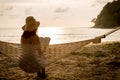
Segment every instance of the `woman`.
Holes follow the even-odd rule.
[[[38,28],[40,24],[40,22],[35,20],[33,16],[28,16],[26,19],[26,23],[22,28],[24,32],[23,33],[21,37],[21,44],[23,48],[25,45],[30,45],[26,47],[30,48],[28,47],[32,46],[30,47],[37,46],[36,49],[37,47],[37,53],[35,52],[23,53],[21,56],[19,65],[25,72],[24,68],[27,67],[27,69],[31,69],[29,71],[25,71],[27,72],[31,71],[33,74],[33,72],[37,72],[37,78],[45,78],[46,76],[45,72],[45,68],[43,56],[43,53],[41,49],[39,37],[36,33]],[[39,59],[37,58],[41,58],[42,56],[42,59]],[[35,50],[33,49],[32,49],[30,50]],[[31,55],[33,56],[30,56]]]

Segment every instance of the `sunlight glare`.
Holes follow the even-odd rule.
[[[40,27],[38,30],[38,35],[45,36],[49,36],[53,34],[57,34],[61,33],[61,29],[57,27]]]
[[[57,27],[42,27],[38,28],[38,35],[41,37],[50,37],[51,39],[50,44],[55,44],[56,42],[57,44],[56,39],[59,37],[57,36],[63,32],[61,28]]]

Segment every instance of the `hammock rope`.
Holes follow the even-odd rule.
[[[44,47],[42,43],[42,46],[41,46],[43,50],[44,48],[44,53],[46,60],[46,65],[49,65],[54,62],[68,55],[72,52],[78,49],[79,49],[93,41],[95,39],[92,39],[83,41],[75,42],[60,44],[48,45],[44,45]],[[15,43],[11,43],[2,41],[0,41],[0,52],[3,53],[14,61],[17,62],[19,59],[22,52],[23,54],[23,51],[20,44]],[[28,50],[33,50],[36,48],[30,47],[32,48]]]

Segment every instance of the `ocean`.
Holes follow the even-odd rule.
[[[50,44],[53,44],[66,43],[80,41],[84,40],[91,39],[104,34],[114,29],[103,29],[97,28],[81,27],[39,27],[38,32],[37,30],[37,34],[41,37],[50,37],[51,39]],[[20,43],[20,38],[22,34],[22,32],[23,32],[21,28],[0,28],[0,39],[1,41],[5,41],[15,43]],[[107,38],[102,39],[102,42],[107,41],[120,41],[120,30],[119,30],[115,32],[106,37]]]
[[[7,0],[3,0],[0,5],[0,23],[1,21],[0,28],[0,40],[3,41],[11,42],[16,43],[20,43],[20,36],[21,36],[23,31],[22,30],[19,26],[23,26],[25,22],[25,19],[26,17],[31,15],[35,17],[35,19],[41,22],[38,32],[38,35],[42,37],[50,37],[51,39],[50,45],[51,44],[65,43],[79,41],[90,39],[104,34],[112,30],[113,29],[103,29],[93,28],[89,28],[89,26],[91,26],[95,23],[91,23],[90,21],[97,16],[107,2],[108,1],[106,1],[98,6],[93,0],[84,0],[86,1],[78,0],[65,0],[67,1],[61,0],[53,0],[55,1],[49,0],[39,0],[33,1],[35,0],[27,1],[23,1],[25,0],[19,1],[15,0],[13,1]],[[104,41],[113,41],[120,40],[119,34],[120,36],[120,30],[108,36],[104,39],[101,40]],[[49,27],[51,26],[60,26],[58,27]],[[48,27],[40,27],[42,26],[50,26]],[[74,26],[79,26],[77,27]]]

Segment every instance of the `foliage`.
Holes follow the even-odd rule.
[[[120,0],[115,0],[112,2],[110,2],[105,5],[100,13],[97,17],[96,21],[95,22],[95,27],[97,27],[110,28],[120,26]]]

